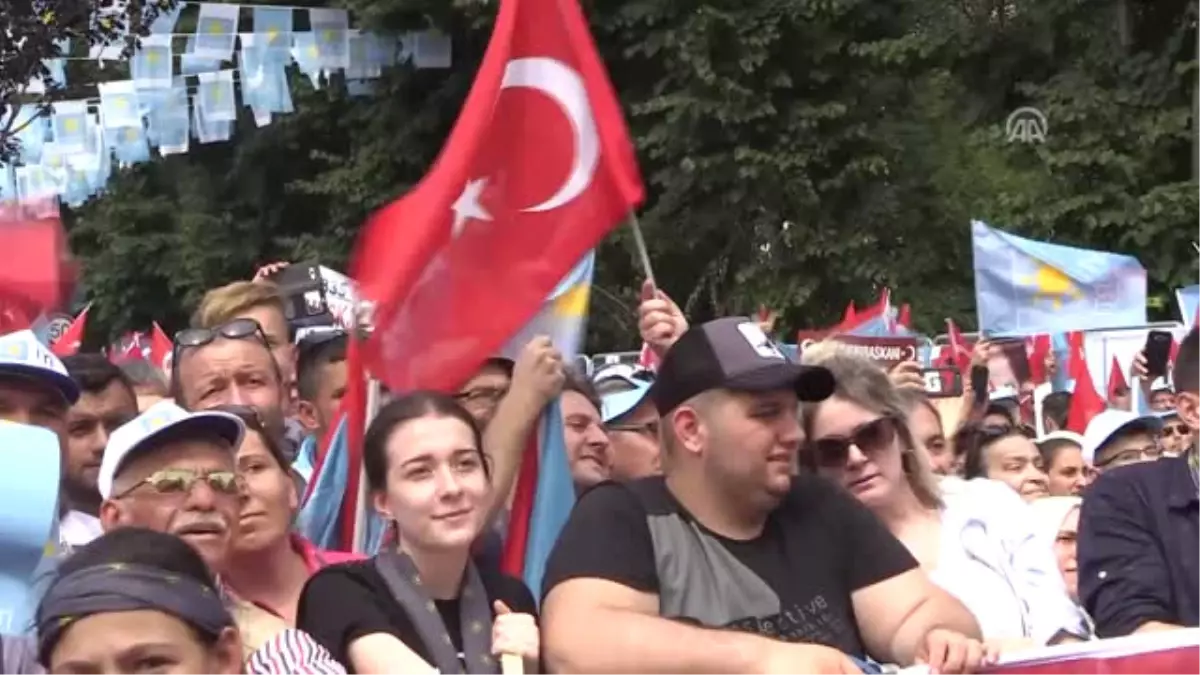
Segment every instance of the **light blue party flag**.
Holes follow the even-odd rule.
[[[150,160],[150,153],[145,131],[142,126],[137,127],[127,127],[111,131],[108,135],[112,149],[117,160],[124,165],[132,165]]]
[[[253,27],[254,33],[260,36],[258,43],[263,50],[263,59],[268,62],[286,64],[289,59],[289,50],[293,28],[293,13],[291,8],[279,8],[255,7],[253,14]]]
[[[135,52],[130,62],[131,76],[135,86],[138,90],[164,88],[172,86],[172,59],[173,55],[170,35],[150,35],[142,39],[140,48]]]
[[[300,71],[309,78],[315,90],[321,88],[320,80],[323,69],[320,62],[319,51],[314,33],[308,32],[294,34],[292,55]]]
[[[195,100],[197,107],[203,111],[203,117],[206,123],[217,122],[231,122],[236,120],[237,114],[234,84],[233,78],[234,70],[224,70],[216,73],[202,73],[198,75],[198,87]]]
[[[340,9],[309,9],[310,29],[314,37],[317,51],[317,61],[324,70],[345,69],[348,65],[348,32],[349,24],[347,11]]]
[[[16,130],[16,139],[20,144],[19,158],[21,162],[28,164],[40,162],[44,145],[46,142],[49,129],[49,118],[32,105],[23,105],[16,109],[16,118],[13,122],[12,128]],[[13,115],[11,106],[4,117],[0,119],[7,119],[7,115]]]
[[[133,80],[123,80],[111,82],[102,82],[97,85],[101,100],[100,109],[103,126],[108,129],[142,126],[141,109],[138,102],[138,95]]]
[[[52,123],[54,141],[60,151],[66,154],[84,151],[87,145],[86,130],[86,101],[59,101],[52,105],[53,112]]]
[[[233,54],[238,26],[239,5],[207,3],[201,3],[194,36],[194,48],[191,53],[195,56],[208,59],[230,60]]]
[[[1144,325],[1146,321],[1146,271],[1132,256],[1054,244],[1022,238],[991,228],[979,221],[972,221],[976,301],[980,330],[990,335],[1015,336]]]
[[[195,75],[204,72],[212,72],[221,70],[222,66],[222,60],[202,57],[195,54],[195,37],[189,37],[186,41],[184,53],[180,57],[179,75]]]

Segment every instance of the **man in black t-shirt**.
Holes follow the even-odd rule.
[[[905,548],[857,501],[817,476],[794,476],[795,457],[803,438],[797,417],[798,400],[824,400],[835,387],[830,371],[790,363],[751,319],[727,317],[690,329],[667,351],[650,394],[662,417],[664,477],[598,485],[580,498],[547,563],[542,610],[543,655],[552,671],[602,672],[858,672],[848,655],[907,665],[922,660],[941,673],[973,671],[985,658],[978,625],[965,606],[933,585]]]

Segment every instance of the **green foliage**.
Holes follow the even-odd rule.
[[[847,302],[870,303],[885,285],[899,302],[910,302],[917,328],[936,334],[947,316],[973,326],[974,305],[968,221],[973,217],[1033,237],[1135,254],[1149,268],[1153,295],[1162,296],[1196,276],[1194,237],[1197,209],[1194,167],[1195,3],[1182,0],[965,0],[953,4],[920,0],[592,0],[585,9],[628,118],[650,200],[638,215],[659,283],[696,319],[772,306],[786,331],[834,324]],[[358,227],[374,209],[404,192],[423,175],[449,132],[486,44],[496,3],[479,0],[346,0],[357,21],[396,32],[438,26],[453,36],[455,63],[449,71],[399,67],[385,74],[372,97],[350,99],[338,83],[318,91],[295,80],[296,112],[258,130],[245,120],[231,141],[121,172],[108,193],[80,210],[70,225],[73,246],[83,260],[97,328],[114,334],[159,318],[178,325],[206,287],[251,275],[257,262],[312,259],[343,267]],[[632,310],[642,275],[628,228],[620,228],[601,246],[588,345],[595,350],[636,348]],[[1008,143],[1003,128],[1008,113],[1024,104],[1039,108],[1050,121],[1045,145]]]

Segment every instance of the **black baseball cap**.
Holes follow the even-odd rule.
[[[694,396],[713,389],[727,389],[737,391],[766,391],[793,389],[801,401],[814,402],[824,400],[834,392],[835,379],[827,368],[800,365],[788,359],[777,346],[765,335],[757,322],[745,317],[726,317],[691,327],[668,351],[657,369],[657,376],[649,395],[660,414],[666,414]]]

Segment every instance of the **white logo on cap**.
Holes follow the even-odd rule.
[[[738,330],[742,336],[759,355],[765,358],[782,360],[786,361],[786,358],[773,342],[766,336],[759,325],[749,322],[738,324]]]

